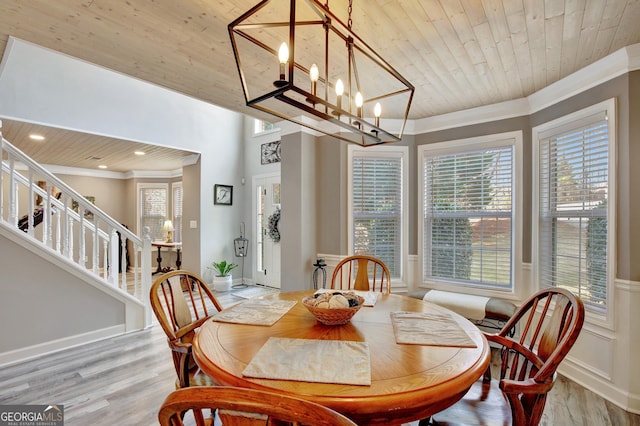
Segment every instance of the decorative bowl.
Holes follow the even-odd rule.
[[[363,297],[355,295],[358,301],[357,305],[351,307],[341,308],[323,308],[314,306],[316,298],[312,296],[309,296],[302,299],[303,304],[316,318],[319,322],[325,325],[342,325],[348,323],[363,305],[364,301]]]

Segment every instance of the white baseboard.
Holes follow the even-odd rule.
[[[566,357],[558,370],[558,373],[586,388],[603,398],[618,406],[624,410],[636,414],[640,414],[640,395],[626,392],[616,386],[611,382],[598,375],[591,372],[586,368]]]
[[[3,367],[44,355],[49,354],[73,347],[92,342],[115,336],[120,335],[125,333],[125,325],[121,324],[105,328],[46,342],[35,345],[0,353],[0,367]]]

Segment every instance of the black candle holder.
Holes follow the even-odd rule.
[[[326,263],[324,258],[318,258],[313,265],[315,268],[313,272],[313,278],[314,290],[318,290],[318,279],[321,274],[322,277],[322,288],[325,288],[326,284],[326,273],[325,266],[326,268]]]

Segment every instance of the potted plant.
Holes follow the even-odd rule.
[[[216,272],[213,281],[213,286],[215,291],[230,291],[232,284],[232,278],[231,271],[239,265],[233,263],[229,263],[225,260],[219,262],[212,262],[212,267],[208,269],[212,269]]]

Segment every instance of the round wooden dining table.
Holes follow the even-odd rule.
[[[219,384],[272,391],[306,399],[329,407],[347,416],[359,425],[400,424],[428,417],[452,405],[462,397],[476,380],[482,376],[490,362],[490,348],[485,337],[471,322],[449,310],[421,300],[395,294],[380,294],[374,306],[363,306],[347,324],[339,326],[324,326],[302,305],[301,298],[312,294],[311,290],[268,295],[268,299],[299,301],[272,326],[236,324],[210,320],[201,326],[193,341],[193,355],[200,368]],[[243,376],[243,370],[270,337],[305,339],[318,339],[366,342],[370,350],[371,386],[351,385],[253,378]],[[448,314],[463,328],[475,344],[476,348],[406,344],[397,344],[390,313],[400,311]],[[327,359],[325,363],[337,363],[348,372],[350,359]]]

